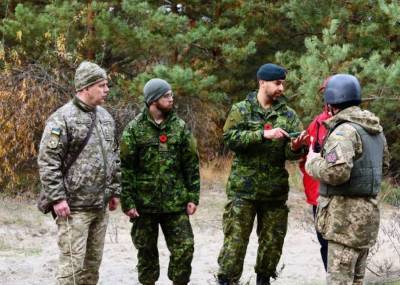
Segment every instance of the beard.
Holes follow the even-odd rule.
[[[156,102],[156,106],[159,111],[160,111],[165,115],[169,114],[172,110],[173,108],[173,104],[167,105],[160,104],[160,102]]]
[[[270,101],[274,101],[279,100],[277,99],[283,95],[283,92],[274,92],[276,93],[268,94],[267,93],[267,97],[268,97]]]

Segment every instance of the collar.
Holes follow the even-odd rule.
[[[356,114],[361,111],[360,107],[358,106],[352,106],[345,109],[341,110],[335,115],[325,121],[324,122],[327,128],[331,128],[340,122],[345,121],[352,121],[348,118],[351,118],[353,114]]]
[[[283,95],[273,102],[270,108],[266,109],[262,108],[260,104],[257,99],[257,91],[254,91],[249,94],[246,99],[251,105],[254,111],[265,114],[268,113],[275,112],[279,109],[287,105],[287,98]]]
[[[149,122],[154,126],[157,128],[162,129],[164,129],[168,122],[172,120],[175,115],[175,111],[171,110],[167,115],[164,121],[163,121],[159,124],[156,123],[151,115],[147,106],[145,106],[142,110],[143,115],[143,119],[147,120]]]
[[[90,106],[85,103],[75,95],[72,100],[73,104],[79,108],[81,110],[85,112],[94,112],[96,109],[96,107],[94,107]]]

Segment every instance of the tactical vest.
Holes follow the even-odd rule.
[[[368,197],[375,196],[379,193],[381,186],[384,143],[383,133],[372,135],[366,132],[360,125],[349,122],[341,122],[343,123],[347,123],[353,126],[361,137],[363,149],[361,157],[354,161],[354,163],[349,180],[343,184],[335,186],[326,184],[321,182],[319,191],[321,196],[331,196],[338,195],[345,196]],[[335,128],[341,124],[337,124],[330,132],[331,134]]]

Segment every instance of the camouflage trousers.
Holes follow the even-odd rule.
[[[368,255],[369,249],[356,249],[350,247],[330,241],[328,243],[328,264],[327,285],[347,285],[351,284],[358,285],[362,285],[365,273],[367,257]]]
[[[60,252],[57,279],[57,285],[72,285],[76,284],[85,285],[97,284],[99,276],[99,268],[101,263],[105,237],[108,220],[108,212],[101,210],[93,210],[91,211],[72,211],[68,218],[56,218],[56,222],[58,227],[58,245]]]
[[[138,251],[137,255],[138,259],[138,278],[141,284],[153,284],[158,280],[160,272],[159,263],[159,255],[157,246],[159,227],[160,225],[166,241],[167,246],[170,252],[170,258],[168,270],[168,277],[176,284],[186,284],[189,282],[191,273],[191,263],[193,258],[194,246],[194,239],[189,217],[186,213],[165,213],[161,214],[142,214],[133,220],[131,234],[134,245]]]
[[[262,202],[253,201],[242,199],[236,199],[228,202],[225,208],[223,219],[224,242],[218,258],[219,268],[218,276],[219,280],[228,280],[232,282],[237,282],[240,278],[242,273],[244,260],[255,216],[257,216],[258,251],[255,272],[265,276],[276,277],[276,267],[280,259],[283,244],[287,229],[288,209],[284,201]]]

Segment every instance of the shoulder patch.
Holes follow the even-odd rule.
[[[51,129],[50,138],[47,145],[50,149],[54,149],[57,148],[60,140],[61,130],[60,128],[53,128]]]
[[[61,133],[61,129],[59,128],[55,128],[55,127],[51,129],[51,135],[60,136]]]
[[[326,154],[325,158],[328,163],[334,163],[338,160],[338,156],[335,149],[332,150],[328,153]]]

